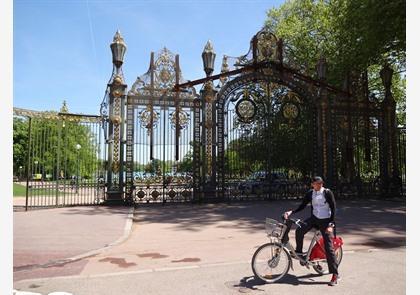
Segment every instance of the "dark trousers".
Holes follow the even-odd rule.
[[[296,252],[302,252],[303,242],[305,234],[313,228],[319,229],[322,234],[324,242],[325,249],[329,272],[333,274],[338,274],[338,266],[335,254],[332,243],[333,233],[328,233],[326,230],[329,223],[329,219],[319,219],[314,216],[312,216],[305,220],[306,225],[302,225],[302,227],[296,229]]]

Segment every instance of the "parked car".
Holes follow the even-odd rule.
[[[270,191],[275,191],[279,190],[281,186],[287,185],[288,181],[286,174],[279,172],[275,172],[269,173],[265,171],[257,171],[252,174],[245,180],[239,183],[238,188],[241,191],[245,194],[257,194],[266,193]]]
[[[42,174],[40,173],[35,173],[37,174],[33,174],[32,179],[36,181],[42,181]]]

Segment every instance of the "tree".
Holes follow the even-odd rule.
[[[230,139],[225,154],[225,170],[231,178],[247,176],[254,172],[261,171],[283,172],[292,171],[296,174],[303,175],[309,174],[312,168],[311,157],[313,155],[311,141],[314,129],[311,108],[299,102],[300,114],[296,120],[291,122],[283,117],[281,110],[276,104],[279,100],[278,91],[275,91],[276,95],[269,97],[261,94],[260,103],[264,103],[259,108],[253,122],[251,124],[236,122],[232,125],[239,130],[234,132],[235,138]],[[282,95],[288,95],[291,91],[281,86],[281,90]]]
[[[26,120],[22,118],[16,117],[13,120],[13,167],[14,175],[22,176],[24,167],[26,167],[26,161],[28,145],[28,125]]]
[[[178,165],[177,173],[178,172],[192,172],[193,170],[193,159],[192,150],[189,150],[184,156],[182,160]]]
[[[31,173],[42,173],[44,178],[48,175],[55,179],[59,177],[61,173],[57,170],[63,171],[64,177],[68,178],[72,175],[78,175],[84,178],[89,178],[97,171],[100,160],[97,155],[98,147],[96,140],[96,136],[89,127],[81,123],[58,120],[54,120],[46,118],[33,118],[31,125],[31,144],[29,144],[29,120],[15,117],[14,122],[13,137],[14,141],[13,146],[13,160],[15,175],[20,166],[26,167],[27,159],[29,153],[31,165]],[[80,145],[80,150],[77,149],[76,145]]]
[[[315,65],[318,59],[322,55],[328,59],[328,82],[338,87],[342,87],[344,78],[350,71],[360,76],[367,69],[372,86],[369,91],[383,95],[383,87],[379,79],[378,70],[385,62],[389,63],[394,70],[393,83],[393,95],[397,103],[398,119],[400,124],[405,123],[405,67],[406,61],[405,54],[406,46],[405,35],[406,31],[405,24],[405,0],[317,0],[303,0],[299,1],[287,1],[278,8],[274,8],[268,11],[265,26],[283,39],[286,45],[284,54],[286,62],[310,76],[315,76]]]

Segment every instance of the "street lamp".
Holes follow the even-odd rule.
[[[76,194],[78,194],[79,182],[80,166],[80,159],[79,152],[81,148],[81,145],[80,144],[76,144],[76,147],[75,145],[77,152],[77,167],[76,184]]]
[[[23,180],[22,179],[22,176],[23,166],[19,166],[19,181]]]
[[[113,42],[112,42],[110,46],[111,48],[113,60],[113,64],[115,65],[117,69],[119,69],[123,63],[124,57],[124,55],[126,51],[126,46],[119,30],[118,30],[114,36]]]
[[[390,68],[388,64],[385,64],[381,71],[380,72],[380,76],[387,93],[389,92],[391,85],[393,72],[392,68]]]
[[[204,49],[202,53],[202,58],[203,62],[204,70],[208,78],[211,75],[214,69],[214,63],[216,54],[215,53],[212,45],[210,39],[206,44]]]
[[[321,57],[318,61],[316,65],[316,70],[318,79],[323,80],[325,80],[326,77],[327,67],[326,59],[323,57]]]

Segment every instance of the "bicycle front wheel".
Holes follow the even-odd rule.
[[[291,258],[289,253],[280,244],[274,243],[268,243],[259,247],[254,254],[252,258],[252,269],[254,274],[256,278],[267,283],[272,283],[278,281],[285,276],[288,272],[290,268],[291,262]]]

